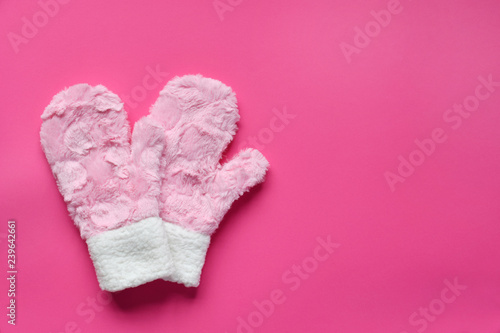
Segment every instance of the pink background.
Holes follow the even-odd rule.
[[[260,1],[221,0],[229,9],[219,16],[211,0],[155,1],[70,1],[47,19],[37,1],[0,0],[0,191],[0,270],[7,271],[7,220],[16,219],[18,237],[17,326],[7,325],[7,282],[0,282],[0,331],[5,332],[381,332],[500,333],[500,86],[495,89],[457,129],[443,119],[449,109],[474,95],[479,75],[500,82],[500,2],[492,0],[464,0],[444,1],[402,0],[390,22],[378,31],[372,14],[393,5],[388,0]],[[198,73],[221,80],[236,91],[241,115],[239,131],[227,153],[229,159],[242,145],[258,146],[272,165],[266,182],[238,201],[226,216],[210,247],[200,287],[195,290],[159,281],[111,295],[100,293],[87,249],[67,212],[39,143],[40,115],[57,91],[77,83],[103,84],[123,98],[138,90],[151,67],[169,74],[127,109],[132,124],[147,113],[162,87],[174,76]],[[392,192],[384,173],[398,173],[399,156],[421,163],[405,181],[396,183]],[[447,136],[423,162],[414,141],[428,139],[437,127]],[[312,259],[321,238],[329,237],[340,245],[322,262]],[[366,43],[361,36],[355,41],[356,29],[368,26],[371,39],[347,59],[340,45]],[[23,25],[34,20],[41,26],[15,50],[8,37],[22,34]],[[275,110],[295,115],[286,125],[273,119]],[[454,297],[448,291],[444,280],[467,286]],[[284,294],[270,315],[270,294],[277,289]],[[430,308],[432,319],[422,319],[421,308]],[[293,273],[294,265],[304,265],[308,273]],[[266,317],[254,303],[267,304]]]

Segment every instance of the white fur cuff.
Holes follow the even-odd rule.
[[[210,236],[195,232],[174,224],[166,222],[164,224],[169,242],[171,254],[175,265],[175,273],[163,276],[165,280],[184,284],[187,287],[197,287],[200,282],[201,271],[205,261],[206,253],[210,243]]]
[[[162,220],[157,217],[151,217],[118,229],[103,232],[86,240],[90,255],[93,261],[99,283],[101,289],[113,292],[140,285],[163,277],[173,272],[173,264],[169,252],[169,246]]]

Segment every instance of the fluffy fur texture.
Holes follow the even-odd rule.
[[[232,139],[237,129],[236,123],[239,119],[235,95],[231,88],[214,79],[205,78],[200,75],[188,75],[172,79],[161,92],[160,96],[151,109],[151,117],[160,123],[164,129],[167,145],[161,163],[162,186],[161,191],[161,209],[160,216],[165,220],[197,232],[210,235],[216,230],[220,222],[234,201],[253,186],[263,181],[269,164],[262,154],[254,149],[246,149],[242,151],[230,161],[223,165],[219,163],[222,154]]]
[[[263,181],[269,164],[262,154],[254,149],[245,149],[223,166],[218,162],[237,129],[236,123],[239,119],[235,95],[229,87],[216,80],[205,78],[199,75],[189,75],[172,79],[162,91],[149,116],[143,118],[135,125],[131,147],[128,141],[129,129],[121,100],[102,86],[92,87],[85,84],[73,86],[57,95],[42,115],[44,121],[41,132],[42,145],[72,217],[89,246],[101,285],[111,290],[149,281],[161,271],[167,280],[183,283],[187,286],[198,286],[210,238],[233,202],[252,187]],[[176,272],[169,271],[170,262],[158,264],[162,269],[152,270],[144,251],[152,251],[152,258],[161,262],[165,259],[158,255],[158,245],[144,244],[142,234],[150,232],[132,224],[135,222],[159,215],[164,219],[164,230],[167,234],[165,256],[169,258],[171,252]],[[151,276],[141,279],[137,273],[123,277],[129,255],[137,261],[146,260],[144,273]],[[157,201],[160,197],[160,209]]]
[[[135,125],[131,146],[129,141],[130,130],[123,105],[118,96],[110,92],[103,86],[92,87],[86,84],[78,84],[67,89],[56,95],[42,114],[41,143],[58,185],[59,189],[65,200],[70,214],[84,239],[108,230],[112,230],[159,214],[158,197],[160,189],[159,164],[165,141],[163,131],[152,119],[144,118]]]
[[[172,255],[176,269],[175,274],[165,277],[166,280],[182,283],[188,286],[198,286],[205,257],[210,241],[210,236],[216,229],[233,202],[252,187],[263,181],[269,164],[262,154],[254,149],[245,149],[231,160],[223,165],[219,163],[222,154],[232,139],[237,129],[236,123],[239,119],[235,95],[231,88],[216,80],[205,78],[200,75],[188,75],[175,78],[168,83],[151,109],[150,117],[159,122],[164,129],[167,145],[161,160],[162,187],[160,200],[161,204],[160,216],[164,219]]]
[[[86,84],[80,84],[71,87],[56,95],[42,115],[41,141],[42,146],[72,218],[80,230],[82,238],[86,239],[102,290],[116,291],[135,286],[171,274],[174,268],[163,223],[159,216],[158,198],[160,191],[159,163],[165,141],[163,130],[151,119],[144,118],[135,125],[131,144],[129,143],[130,131],[126,114],[119,98],[102,86],[92,87]]]

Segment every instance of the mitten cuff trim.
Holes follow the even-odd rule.
[[[169,252],[168,242],[162,220],[157,217],[150,217],[136,223],[131,224],[121,228],[103,232],[87,239],[88,250],[93,261],[99,283],[101,289],[113,292],[140,285],[163,277],[173,272],[173,264]]]
[[[165,222],[164,227],[166,231],[169,242],[171,254],[175,265],[175,273],[164,276],[165,280],[183,284],[187,287],[195,287],[199,286],[201,273],[205,260],[206,253],[210,243],[210,236],[190,230],[169,222]]]

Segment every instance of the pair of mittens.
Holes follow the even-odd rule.
[[[269,164],[262,154],[254,149],[245,149],[224,165],[219,164],[222,154],[236,132],[239,115],[233,90],[220,82],[197,74],[173,78],[161,92],[159,98],[151,108],[150,114],[137,122],[131,135],[126,113],[119,97],[100,85],[95,87],[84,84],[75,85],[57,94],[42,115],[41,143],[71,217],[86,241],[101,289],[109,291],[117,291],[143,284],[160,278],[190,286],[198,286],[211,236],[233,202],[246,191],[263,180]]]

